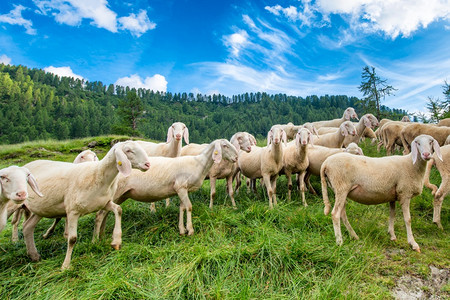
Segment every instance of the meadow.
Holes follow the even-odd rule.
[[[441,218],[444,230],[440,230],[432,223],[433,197],[427,188],[411,202],[412,230],[422,253],[414,252],[408,244],[401,210],[397,204],[395,228],[398,241],[391,241],[387,232],[389,205],[367,206],[349,201],[347,208],[348,219],[361,239],[353,241],[343,227],[344,245],[336,246],[331,217],[323,214],[322,198],[306,192],[308,207],[303,207],[298,192],[294,189],[292,202],[288,202],[286,180],[283,175],[277,183],[278,206],[271,210],[264,190],[258,185],[257,195],[244,188],[236,195],[237,210],[232,209],[230,201],[226,196],[224,180],[219,181],[214,209],[209,209],[209,182],[205,181],[201,189],[190,195],[193,206],[193,222],[195,234],[189,238],[178,234],[178,199],[174,196],[168,209],[162,203],[157,203],[157,213],[150,213],[149,205],[129,200],[123,204],[123,245],[121,250],[115,251],[110,247],[113,218],[109,216],[105,237],[96,243],[91,243],[94,214],[80,218],[78,229],[78,241],[74,249],[71,269],[64,271],[60,269],[65,255],[67,244],[63,236],[64,226],[60,224],[51,238],[45,240],[40,237],[54,220],[43,219],[35,230],[36,245],[42,257],[40,262],[32,262],[28,259],[21,232],[19,242],[12,244],[10,224],[0,235],[0,299],[7,299],[186,299],[256,299],[388,299],[393,297],[392,292],[400,278],[406,274],[426,280],[430,277],[430,266],[448,270],[450,263],[450,205],[447,197],[443,205]],[[13,164],[22,165],[36,159],[46,159],[70,161],[93,140],[98,143],[93,149],[101,159],[108,150],[112,140],[123,140],[127,137],[104,136],[67,141],[41,141],[0,147],[0,169]],[[450,286],[448,282],[437,291],[425,286],[420,287],[426,296],[450,297]],[[367,141],[361,145],[367,156],[384,156],[385,152],[377,153],[375,147]],[[431,182],[440,184],[439,173],[433,168]],[[320,180],[313,178],[313,186],[320,192]]]

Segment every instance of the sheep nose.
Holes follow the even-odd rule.
[[[275,138],[274,141],[275,144],[278,144],[279,143],[279,139]]]
[[[423,152],[424,159],[425,158],[429,158],[430,154],[429,152]]]
[[[24,200],[27,196],[27,192],[25,191],[20,191],[22,192],[17,192],[16,195],[18,198],[18,200]]]
[[[177,133],[179,134],[176,134],[176,139],[181,139],[181,134]]]
[[[302,145],[306,145],[307,143],[307,141],[302,141]]]
[[[148,170],[150,167],[150,162],[147,161],[144,165]]]

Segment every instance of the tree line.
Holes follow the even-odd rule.
[[[0,144],[16,143],[40,139],[67,139],[118,133],[133,135],[160,140],[165,140],[168,127],[174,122],[179,121],[184,122],[190,130],[190,140],[199,143],[207,142],[217,138],[230,138],[236,131],[247,131],[263,138],[272,125],[287,123],[301,124],[305,122],[342,117],[343,110],[351,105],[359,114],[368,112],[365,103],[356,97],[349,97],[345,95],[331,95],[299,97],[282,94],[268,94],[263,92],[239,94],[229,97],[222,95],[208,95],[188,93],[155,92],[147,89],[138,89],[112,85],[105,85],[99,81],[92,82],[68,77],[63,77],[34,68],[0,64]],[[403,110],[380,106],[381,116],[397,119],[408,113]],[[135,123],[130,129],[130,115],[133,115]]]

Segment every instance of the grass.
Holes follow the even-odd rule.
[[[361,240],[352,240],[343,226],[344,245],[336,247],[331,217],[323,215],[322,199],[307,193],[308,208],[303,207],[297,191],[293,191],[293,201],[288,203],[286,199],[287,191],[285,178],[279,178],[277,190],[279,205],[270,211],[265,193],[259,186],[256,195],[243,189],[236,197],[238,210],[231,209],[230,200],[224,196],[226,187],[222,181],[218,185],[214,210],[209,209],[209,182],[205,180],[202,189],[190,195],[193,206],[194,235],[190,237],[178,236],[178,198],[173,198],[169,208],[158,202],[156,214],[150,213],[149,205],[129,200],[123,204],[123,248],[116,252],[109,246],[114,219],[109,216],[106,237],[96,243],[91,243],[94,215],[89,215],[80,219],[78,230],[79,239],[74,250],[71,270],[60,271],[66,249],[62,225],[58,226],[53,236],[45,241],[41,237],[53,220],[41,220],[36,229],[36,245],[43,259],[36,263],[30,262],[22,238],[16,245],[10,241],[11,227],[7,226],[0,236],[0,299],[28,298],[33,299],[109,299],[126,298],[175,299],[179,298],[220,299],[252,299],[256,298],[283,299],[303,298],[312,299],[384,299],[392,297],[391,292],[397,279],[406,273],[426,279],[430,275],[429,265],[447,269],[450,265],[449,203],[445,201],[442,211],[443,232],[432,223],[432,197],[428,189],[412,201],[411,208],[413,233],[422,250],[421,254],[412,251],[407,243],[401,209],[397,208],[396,224],[397,242],[390,241],[387,231],[388,205],[366,206],[350,201],[347,206],[348,217]],[[111,137],[101,137],[74,141],[29,143],[0,150],[1,167],[16,163],[20,165],[37,157],[30,157],[30,153],[51,151],[55,155],[50,158],[71,161],[92,139],[109,141],[94,148],[95,152],[106,153]],[[373,156],[379,155],[372,145],[363,144],[364,153]],[[448,284],[441,289],[442,296],[450,297]],[[439,183],[439,174],[433,169],[432,182]],[[317,190],[321,185],[316,177],[313,182]],[[14,158],[4,158],[16,154]]]

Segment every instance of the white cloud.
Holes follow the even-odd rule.
[[[327,74],[325,75],[320,75],[316,78],[320,81],[331,81],[336,80],[341,78],[342,76],[338,74]]]
[[[14,9],[9,12],[8,14],[0,15],[0,23],[7,23],[13,25],[17,25],[22,26],[26,29],[26,33],[30,35],[36,35],[36,31],[32,26],[32,22],[29,20],[24,19],[22,16],[22,11],[26,10],[27,8],[21,5],[15,5]]]
[[[11,58],[3,54],[3,55],[0,56],[0,63],[7,65],[11,63]]]
[[[51,66],[44,68],[44,71],[55,74],[61,77],[74,77],[72,78],[83,80],[84,78],[80,75],[75,74],[69,66],[63,67],[58,67]]]
[[[110,9],[109,5],[107,0],[33,0],[34,4],[40,9],[39,13],[46,15],[52,15],[58,23],[73,26],[79,26],[84,19],[92,20],[91,25],[102,28],[114,33],[118,32],[118,29],[124,30],[128,30],[134,35],[138,37],[144,33],[155,28],[156,24],[150,21],[145,10],[141,10],[137,16],[133,12],[127,17],[121,17],[117,19],[117,13]]]
[[[231,51],[232,55],[236,57],[240,55],[239,54],[240,50],[244,48],[248,42],[248,35],[246,31],[244,30],[239,30],[238,32],[232,33],[234,34],[224,36],[224,44],[231,49]]]
[[[314,4],[310,5],[311,0],[301,0],[300,11],[295,7],[291,6],[284,8],[278,4],[272,7],[266,6],[266,10],[278,16],[283,15],[290,20],[294,22],[300,20],[303,25],[312,26],[322,26],[324,22],[331,23],[330,15],[335,14],[340,15],[349,25],[354,30],[359,30],[367,33],[382,32],[393,39],[399,36],[408,37],[420,28],[425,28],[434,21],[450,19],[450,4],[448,0],[396,0],[392,1],[378,0],[317,0]],[[322,18],[322,23],[312,22],[312,20]]]
[[[151,77],[147,77],[143,80],[139,75],[133,74],[132,76],[119,78],[115,83],[115,85],[126,86],[137,88],[143,88],[155,91],[167,92],[167,81],[163,75],[157,74]]]
[[[122,17],[118,19],[119,24],[121,29],[128,30],[134,35],[138,37],[149,30],[153,30],[156,26],[156,24],[150,21],[145,10],[141,10],[137,16],[133,12],[127,17]]]

